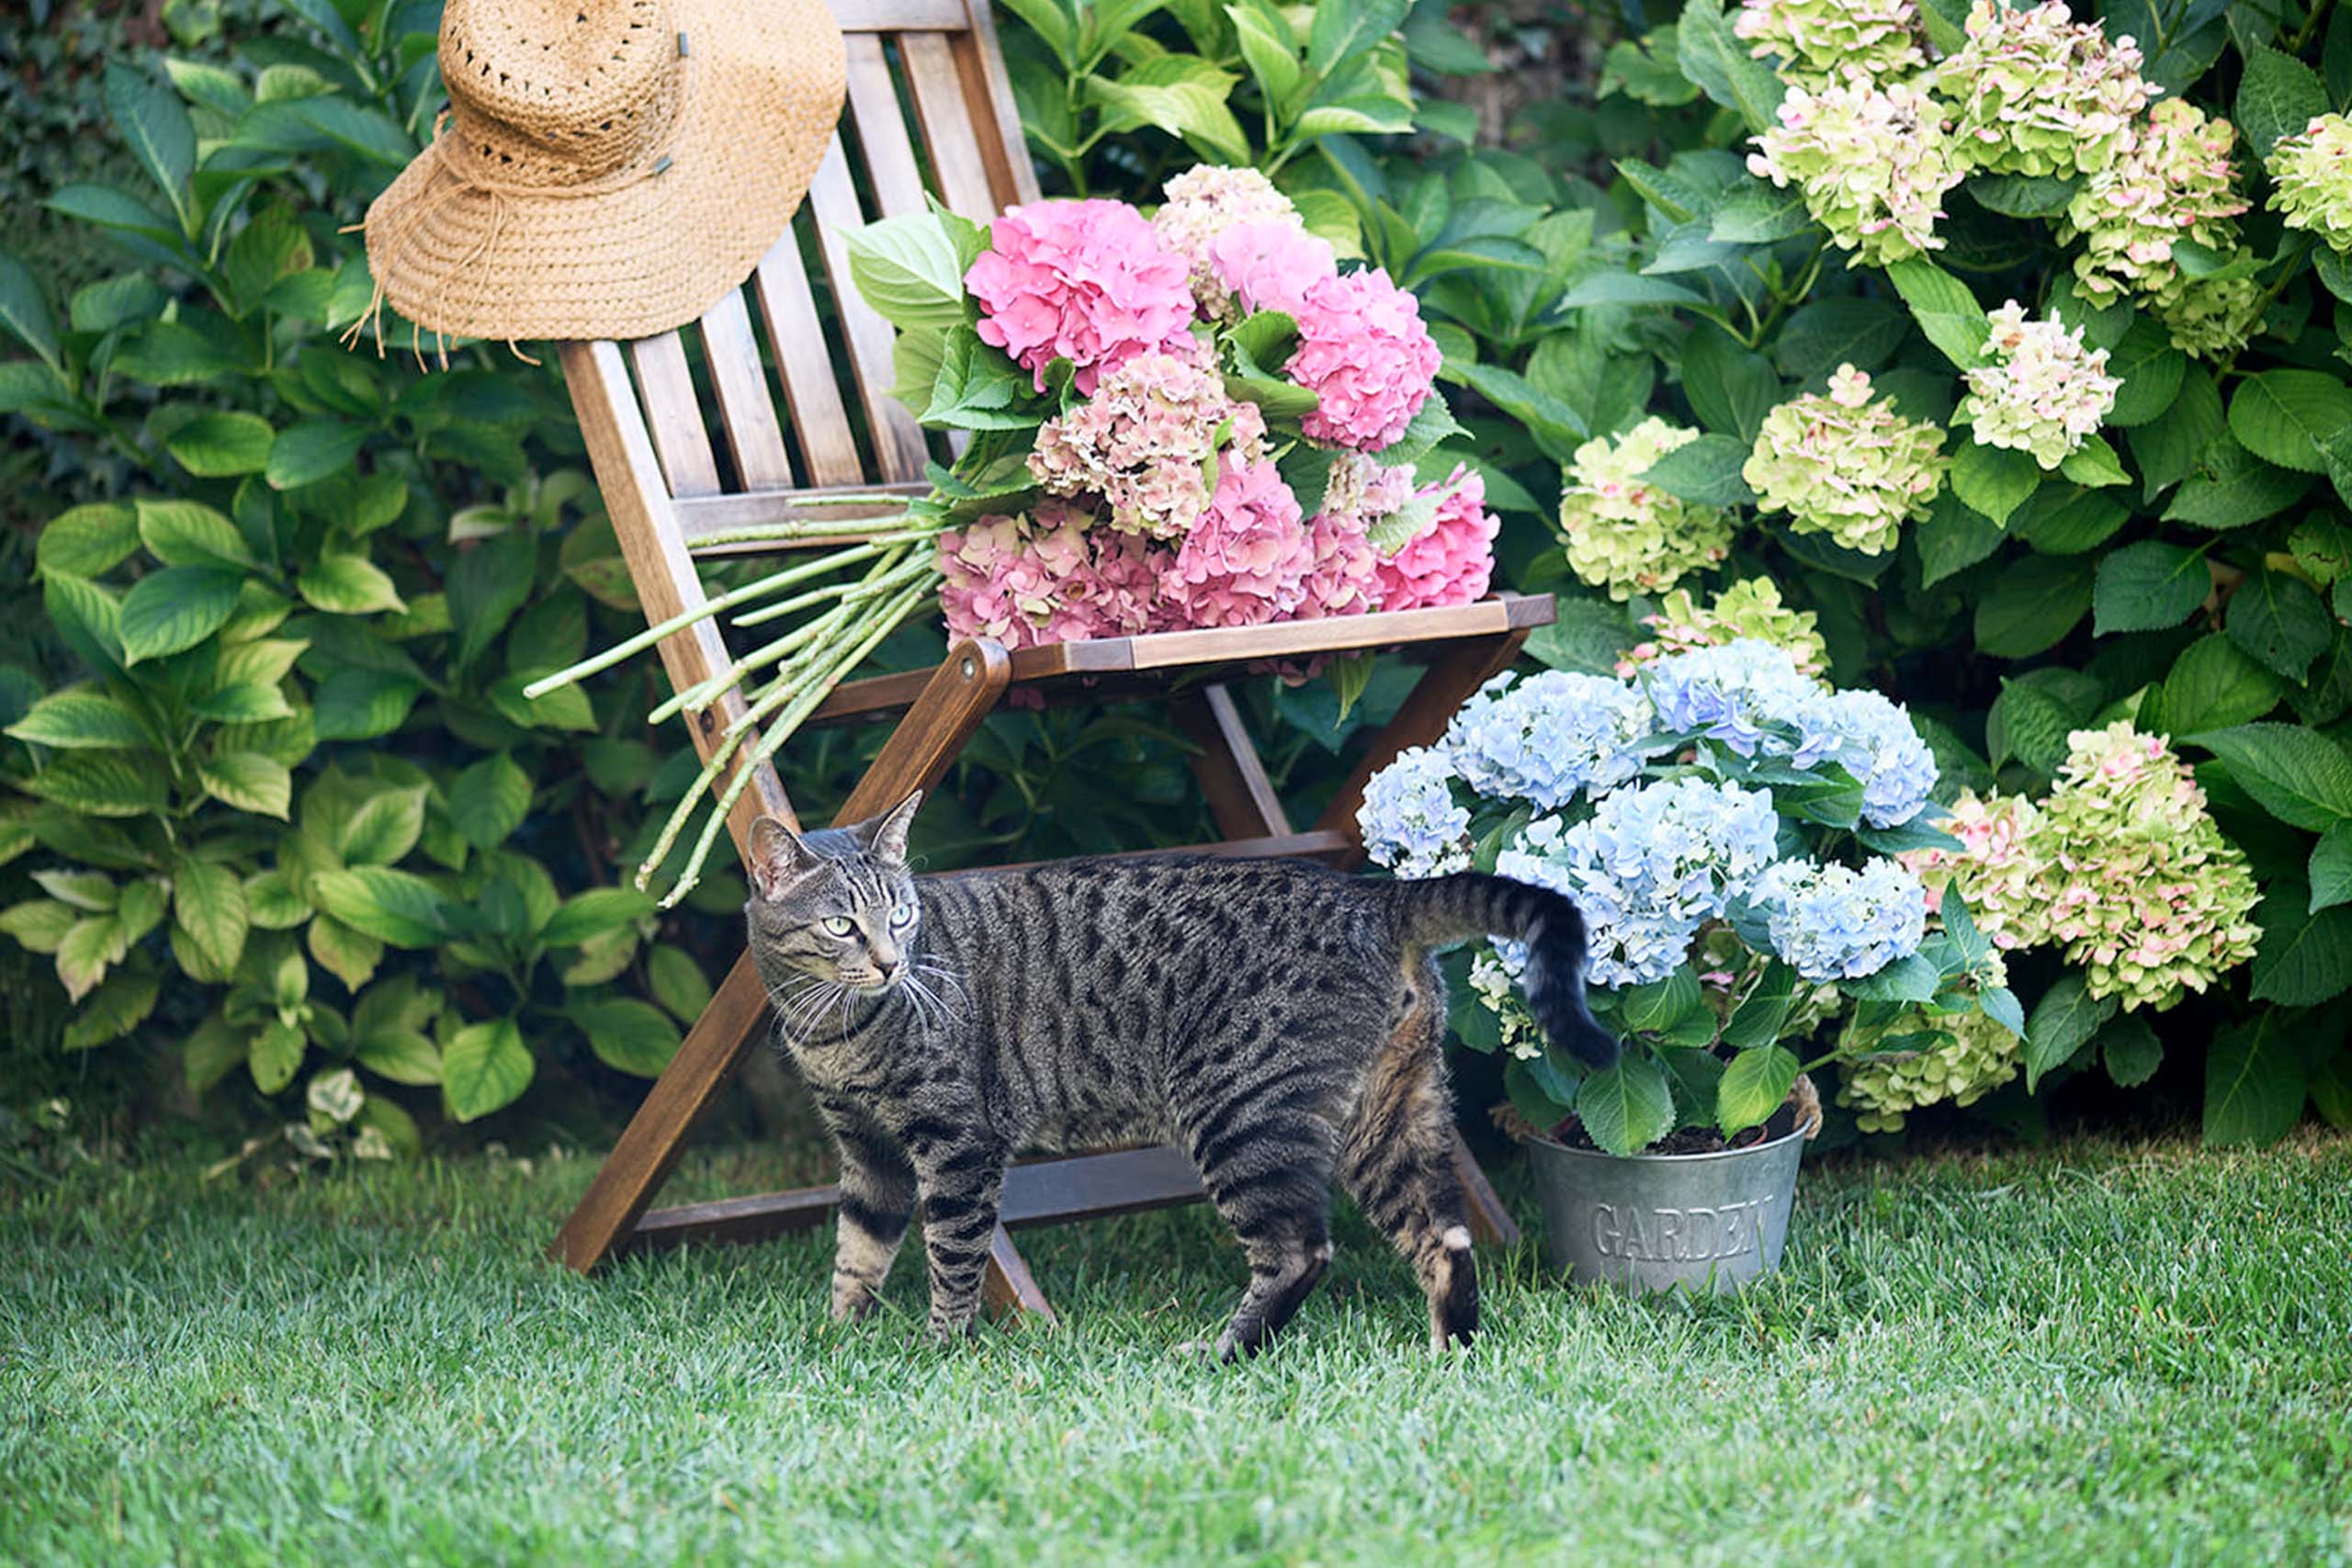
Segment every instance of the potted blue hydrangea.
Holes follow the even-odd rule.
[[[1617,679],[1557,671],[1497,679],[1463,709],[1438,747],[1405,753],[1373,780],[1359,817],[1373,859],[1408,878],[1478,869],[1554,887],[1578,902],[1589,928],[1589,985],[1594,1014],[1627,1045],[1618,1064],[1597,1072],[1548,1047],[1513,983],[1523,956],[1503,942],[1473,954],[1453,1021],[1465,1045],[1508,1054],[1505,1085],[1532,1152],[1555,1258],[1573,1275],[1646,1287],[1730,1288],[1778,1264],[1803,1143],[1820,1124],[1807,1073],[1844,1055],[1914,1051],[1956,1018],[1982,1013],[2015,1033],[2024,1022],[1991,946],[1951,892],[1932,912],[1919,879],[1894,856],[1957,842],[1926,821],[1938,768],[1905,709],[1874,691],[1833,689],[1773,642],[1747,638],[1651,657]]]

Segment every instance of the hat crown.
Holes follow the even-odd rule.
[[[451,0],[445,11],[438,52],[442,77],[449,94],[455,150],[481,177],[516,185],[557,187],[596,181],[644,161],[663,147],[678,117],[686,66],[669,0]]]

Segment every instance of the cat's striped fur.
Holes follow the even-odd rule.
[[[913,798],[883,819],[797,837],[770,818],[754,834],[749,936],[789,1050],[842,1153],[840,1237],[832,1300],[837,1317],[869,1312],[920,1198],[930,1267],[932,1327],[944,1337],[972,1323],[1006,1166],[1015,1153],[1160,1140],[1184,1149],[1247,1251],[1251,1280],[1217,1348],[1227,1356],[1252,1352],[1293,1314],[1329,1261],[1328,1190],[1335,1174],[1413,1265],[1428,1299],[1433,1343],[1468,1339],[1477,1324],[1477,1290],[1453,1146],[1442,1039],[1447,1008],[1434,950],[1487,932],[1526,942],[1530,1001],[1555,1043],[1594,1064],[1613,1060],[1618,1047],[1584,1008],[1584,927],[1574,904],[1555,893],[1495,876],[1464,874],[1409,883],[1351,877],[1306,862],[1186,857],[1090,860],[917,881],[905,863]]]

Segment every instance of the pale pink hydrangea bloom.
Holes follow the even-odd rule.
[[[2045,866],[2037,890],[2046,902],[2049,939],[2064,945],[2068,961],[2083,967],[2092,997],[2119,996],[2125,1010],[2164,1010],[2253,956],[2262,931],[2248,918],[2261,897],[2241,851],[2223,838],[2207,810],[2204,792],[2164,741],[2121,722],[2069,735],[2070,755],[2043,809],[2034,843]]]
[[[1057,356],[1071,360],[1077,390],[1091,393],[1101,375],[1141,353],[1183,351],[1194,312],[1185,260],[1162,247],[1150,223],[1125,203],[1109,200],[1035,202],[1009,209],[991,224],[991,248],[977,258],[966,275],[966,287],[982,309],[977,333],[1032,372],[1038,390],[1045,388],[1046,367]]]
[[[1483,476],[1459,466],[1442,484],[1423,487],[1417,494],[1438,499],[1435,516],[1427,527],[1378,564],[1379,609],[1386,611],[1471,604],[1487,594],[1494,568],[1493,542],[1499,531],[1499,519],[1486,510]]]
[[[2069,329],[2059,319],[2028,320],[2021,305],[2013,299],[1989,314],[1988,362],[1965,371],[1968,392],[1955,416],[1971,420],[1977,444],[2029,452],[2045,470],[2055,468],[2100,428],[2122,381],[2105,373],[2109,352],[2086,347],[2082,328]]]
[[[1213,321],[1238,319],[1231,290],[1220,277],[1211,254],[1212,243],[1231,228],[1263,222],[1303,228],[1295,207],[1264,175],[1254,169],[1203,164],[1172,176],[1164,184],[1164,202],[1151,220],[1164,246],[1188,262],[1191,286],[1203,314]]]
[[[1157,583],[1154,555],[1137,537],[1094,527],[1095,516],[1080,505],[1049,498],[1023,517],[989,516],[938,536],[943,610],[951,637],[990,637],[1013,649],[1089,638],[1138,634],[1146,629]]]
[[[1896,548],[1903,523],[1925,518],[1943,484],[1946,467],[1941,431],[1932,424],[1905,419],[1888,398],[1875,398],[1869,375],[1844,364],[1829,378],[1827,395],[1806,393],[1769,412],[1741,473],[1757,494],[1758,510],[1788,513],[1794,532],[1826,534],[1841,547],[1872,556]]]
[[[2326,114],[2310,119],[2302,130],[2282,138],[2274,146],[2268,164],[2275,186],[2271,205],[2283,215],[2285,225],[2316,233],[2339,254],[2352,249],[2352,121],[2340,114]]]
[[[2129,36],[2110,42],[2096,22],[2075,23],[2067,7],[2057,0],[2026,10],[2012,10],[1992,0],[1976,0],[1965,25],[1967,42],[1937,69],[1933,88],[1953,112],[1955,152],[1964,166],[1997,173],[2065,176],[2104,169],[2114,160],[2157,89],[2139,75],[2143,56]]]
[[[1272,461],[1222,463],[1212,502],[1170,557],[1163,555],[1155,629],[1257,625],[1286,616],[1300,606],[1313,552],[1296,499]]]
[[[2175,242],[2188,239],[2224,254],[2236,250],[2240,239],[2235,219],[2249,204],[2237,193],[2232,154],[2236,132],[2227,120],[2209,119],[2203,111],[2183,99],[2158,102],[2110,165],[2090,175],[2073,198],[2057,231],[2062,243],[2083,236],[2086,249],[2075,260],[2076,293],[2103,306],[2129,290],[2155,299],[2160,312],[2177,301],[2188,285],[2172,258]]]
[[[1336,255],[1329,243],[1309,233],[1293,220],[1245,222],[1222,231],[1211,243],[1210,253],[1214,277],[1232,300],[1236,317],[1266,310],[1299,315],[1310,288],[1337,276]]]
[[[1944,214],[1941,198],[1962,177],[1938,103],[1918,88],[1897,81],[1881,87],[1860,81],[1827,85],[1816,92],[1792,85],[1777,111],[1777,123],[1755,139],[1759,151],[1747,157],[1749,172],[1780,186],[1800,188],[1811,216],[1826,229],[1837,244],[1880,266],[1943,246],[1934,226]]]
[[[1208,460],[1217,452],[1218,432],[1225,430],[1226,457],[1254,461],[1265,456],[1265,423],[1257,406],[1227,398],[1222,378],[1201,363],[1157,353],[1139,355],[1102,376],[1091,398],[1041,425],[1027,467],[1041,485],[1057,496],[1098,492],[1109,506],[1109,526],[1159,539],[1171,538],[1190,528],[1209,501]]]
[[[1300,426],[1308,439],[1374,453],[1399,438],[1431,392],[1443,356],[1421,321],[1416,298],[1393,284],[1384,270],[1372,269],[1313,283],[1295,311],[1301,341],[1285,367],[1286,376],[1318,397],[1318,406],[1304,417]]]
[[[1973,791],[1964,791],[1935,826],[1962,840],[1961,850],[1927,848],[1896,855],[1923,883],[1930,914],[1939,912],[1946,886],[1955,882],[1978,930],[2004,950],[2034,946],[2048,939],[2046,914],[2039,888],[2042,862],[2031,841],[2041,818],[2031,800],[2018,795],[1979,798]]]
[[[1918,41],[1919,16],[1912,0],[1746,0],[1733,26],[1736,36],[1750,44],[1754,58],[1778,57],[1782,79],[1810,86],[1845,79],[1881,81],[1905,75],[1927,63]]]

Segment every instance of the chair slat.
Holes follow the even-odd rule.
[[[929,492],[928,483],[918,480],[878,486],[859,485],[768,491],[685,499],[673,502],[673,513],[682,538],[696,554],[766,553],[841,543],[838,538],[784,541],[713,542],[716,536],[782,523],[876,521],[902,516],[910,502]]]
[[[921,172],[903,116],[892,74],[880,40],[873,36],[854,36],[844,40],[848,54],[848,102],[877,204],[885,217],[922,212],[927,206]]]
[[[560,349],[564,373],[616,536],[650,624],[659,624],[706,602],[707,595],[672,516],[645,422],[633,405],[619,346],[612,342],[566,343]],[[732,661],[715,622],[706,618],[662,639],[657,648],[673,689],[684,690],[725,668]],[[747,844],[752,826],[763,810],[788,817],[790,807],[773,767],[762,766],[729,818],[738,847]],[[741,693],[729,693],[690,727],[698,752],[707,757],[715,747],[719,731],[745,710]]]
[[[745,490],[789,489],[795,482],[775,411],[775,406],[741,290],[729,290],[700,321],[705,352],[721,412],[722,426],[741,484]]]
[[[671,495],[679,497],[717,493],[720,488],[716,465],[679,333],[674,331],[631,342],[628,347],[642,394],[646,416]]]
[[[935,31],[902,34],[899,44],[924,141],[946,205],[960,215],[979,222],[988,222],[997,209],[964,82],[946,37]]]
[[[873,431],[878,478],[887,480],[911,479],[922,476],[928,456],[919,426],[906,409],[888,394],[895,378],[892,365],[893,327],[862,299],[850,276],[847,236],[865,221],[841,140],[835,136],[809,187],[808,201],[817,221],[820,248],[838,315],[847,338],[859,392]]]
[[[1038,200],[1041,195],[1019,117],[1019,111],[995,31],[990,0],[963,0],[967,15],[965,30],[954,39],[953,49],[967,84],[968,111],[974,123],[974,138],[990,176],[994,208]]]
[[[788,231],[760,264],[754,275],[754,292],[776,355],[793,423],[811,483],[822,486],[856,485],[865,477],[800,253],[797,233]]]

